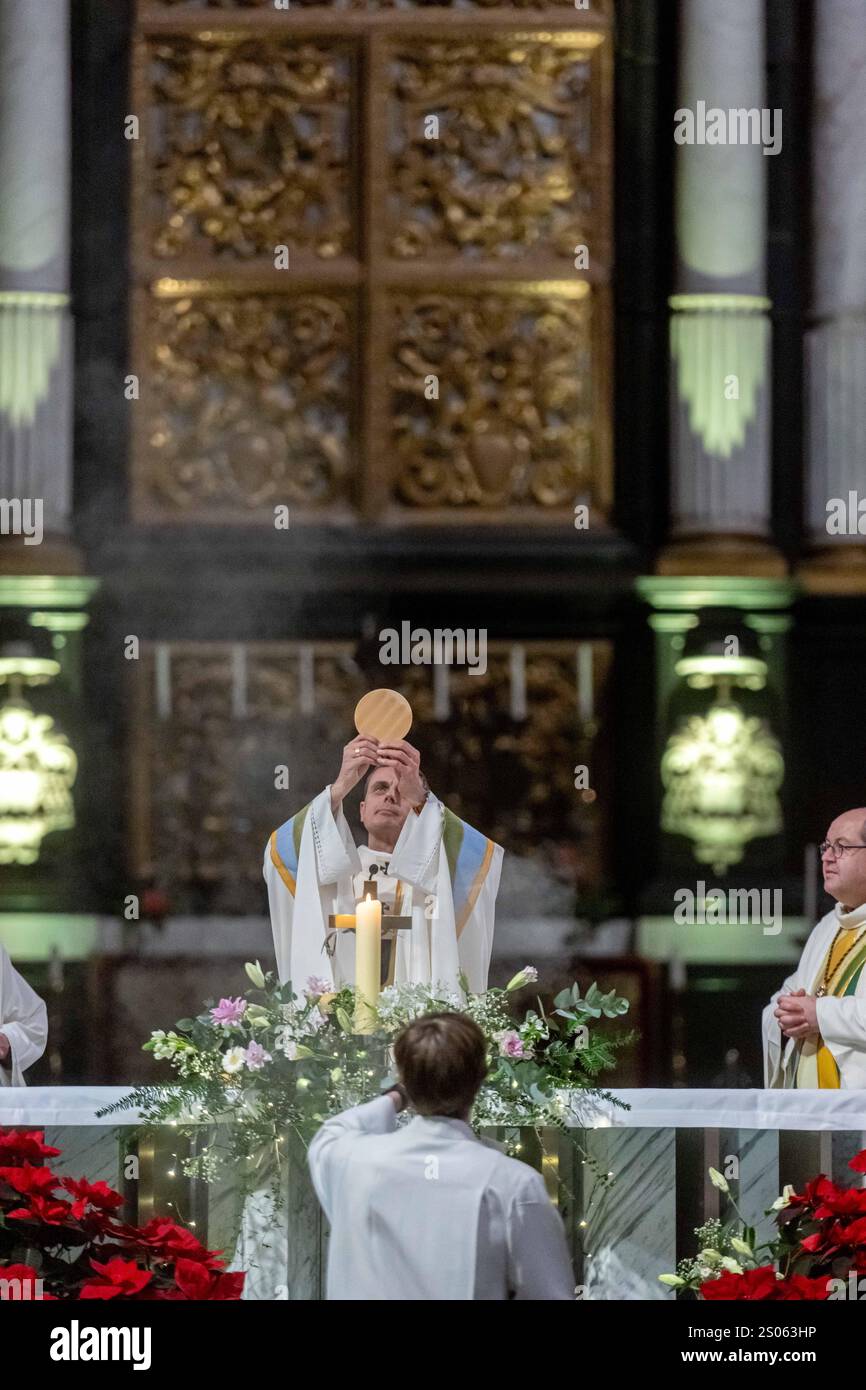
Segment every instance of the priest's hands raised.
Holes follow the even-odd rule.
[[[352,790],[378,760],[379,740],[357,734],[343,749],[342,761],[339,773],[331,788],[331,801],[334,812],[348,793]]]
[[[820,1037],[820,1030],[818,1025],[816,1009],[817,1001],[815,997],[808,995],[803,988],[778,998],[774,1013],[781,1030],[786,1037],[800,1040],[811,1037]]]
[[[344,747],[339,775],[331,785],[331,803],[334,814],[345,797],[359,782],[373,766],[388,767],[393,769],[397,777],[399,793],[414,806],[420,806],[427,798],[428,790],[420,775],[420,753],[405,740],[386,742],[367,736],[357,735]]]
[[[420,768],[420,753],[404,739],[393,742],[381,741],[378,746],[377,765],[393,768],[397,775],[400,794],[414,807],[427,800],[428,790],[421,777]]]

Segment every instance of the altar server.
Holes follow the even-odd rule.
[[[775,1088],[856,1089],[866,1087],[866,864],[866,807],[843,813],[833,821],[820,848],[825,889],[836,901],[834,908],[814,927],[805,945],[798,965],[763,1012],[765,1085]]]
[[[0,1086],[25,1086],[23,1072],[42,1056],[47,1042],[47,1016],[45,1004],[13,966],[7,951],[0,943]]]
[[[574,1279],[561,1218],[548,1197],[542,1176],[523,1162],[506,1156],[496,1144],[478,1138],[467,1121],[486,1072],[486,1047],[483,1033],[468,1016],[456,1012],[422,1016],[402,1031],[394,1047],[400,1083],[384,1095],[327,1120],[310,1143],[309,1162],[314,1186],[331,1226],[326,1297],[331,1300],[436,1301],[573,1300]],[[397,1114],[408,1103],[417,1112],[409,1123],[398,1129]]]
[[[345,747],[337,780],[271,835],[265,852],[263,873],[267,884],[279,980],[291,980],[297,994],[311,977],[330,977],[336,989],[354,982],[354,936],[329,928],[329,915],[354,913],[365,881],[373,877],[385,911],[412,918],[411,929],[400,931],[387,959],[385,983],[433,983],[458,993],[463,971],[473,992],[485,990],[492,948],[495,903],[503,858],[502,848],[454,815],[429,790],[421,773],[419,753],[406,741],[386,742],[358,735]],[[343,798],[369,773],[360,812],[368,844],[357,848],[342,810]]]

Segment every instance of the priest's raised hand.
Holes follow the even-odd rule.
[[[395,742],[380,741],[378,748],[377,765],[383,768],[392,768],[396,775],[398,789],[402,799],[414,808],[420,807],[426,800],[429,789],[420,769],[420,755],[414,747],[403,739]]]
[[[378,739],[357,735],[343,749],[341,765],[338,775],[331,787],[331,801],[332,813],[336,814],[338,809],[346,795],[353,789],[377,759],[378,749]]]

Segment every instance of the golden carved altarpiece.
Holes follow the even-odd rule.
[[[133,147],[133,350],[142,399],[134,411],[133,509],[137,521],[273,523],[273,507],[287,503],[295,520],[376,520],[383,524],[564,521],[584,501],[602,526],[610,506],[612,47],[610,6],[594,0],[588,12],[557,0],[432,6],[377,0],[275,7],[271,0],[140,0],[136,21],[132,106],[141,126]]]

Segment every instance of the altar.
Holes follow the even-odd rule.
[[[562,1096],[566,1133],[555,1128],[540,1131],[490,1131],[490,1137],[520,1146],[518,1156],[539,1169],[564,1220],[581,1297],[592,1300],[671,1299],[675,1294],[657,1281],[660,1274],[673,1271],[679,1259],[694,1252],[694,1228],[709,1217],[729,1215],[728,1197],[709,1181],[709,1166],[726,1176],[742,1216],[762,1234],[770,1228],[765,1213],[787,1183],[797,1188],[822,1171],[844,1186],[862,1182],[846,1165],[866,1143],[866,1093],[853,1091],[787,1091],[696,1089],[632,1089],[611,1092],[619,1103],[589,1102],[579,1091]],[[129,1093],[122,1087],[0,1088],[0,1127],[44,1127],[47,1141],[63,1150],[55,1169],[94,1181],[103,1178],[124,1193],[133,1215],[176,1214],[194,1226],[199,1237],[230,1255],[237,1237],[243,1195],[233,1177],[210,1184],[181,1177],[182,1138],[170,1125],[135,1134],[140,1118],[129,1110],[106,1116],[98,1113]],[[289,1141],[281,1176],[285,1201],[280,1218],[289,1225],[288,1261],[279,1297],[295,1300],[322,1299],[328,1231],[309,1181],[302,1145]]]

